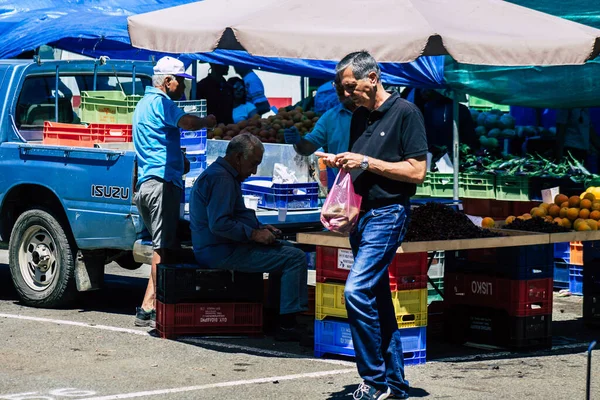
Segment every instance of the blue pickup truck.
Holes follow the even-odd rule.
[[[40,61],[0,60],[0,169],[0,239],[8,245],[10,270],[14,285],[25,304],[40,307],[56,307],[66,304],[80,291],[96,290],[102,284],[105,264],[114,260],[127,269],[141,265],[133,259],[132,249],[143,228],[133,200],[136,175],[135,152],[117,149],[91,148],[43,144],[43,121],[79,123],[81,92],[92,90],[123,90],[127,94],[143,94],[144,87],[151,84],[152,66],[151,62],[133,62],[103,60]]]

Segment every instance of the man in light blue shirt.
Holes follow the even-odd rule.
[[[346,97],[343,90],[339,90],[339,86],[335,86],[339,101],[338,105],[330,109],[321,116],[315,125],[312,131],[302,138],[298,130],[294,127],[285,130],[284,136],[286,143],[293,144],[296,152],[302,155],[307,156],[312,154],[320,148],[323,148],[326,153],[339,154],[349,151],[350,135],[350,127],[352,116],[356,106],[349,97]],[[331,187],[337,171],[328,168],[328,186]]]
[[[248,69],[237,67],[236,70],[242,77],[246,88],[247,102],[254,104],[259,115],[261,115],[270,111],[270,105],[265,93],[264,85],[256,73],[252,69]]]
[[[185,73],[184,63],[172,57],[163,57],[157,62],[152,79],[153,87],[147,87],[144,96],[137,105],[133,115],[133,141],[137,157],[138,177],[136,188],[135,202],[144,224],[151,234],[154,249],[151,274],[142,306],[137,308],[135,326],[152,326],[155,322],[155,296],[156,266],[161,262],[172,262],[173,250],[177,250],[179,246],[176,232],[179,219],[180,200],[183,188],[182,177],[184,173],[184,158],[180,148],[180,128],[192,131],[214,126],[216,121],[213,115],[203,119],[187,114],[177,106],[173,100],[179,100],[182,96],[185,88],[184,79],[194,79]]]

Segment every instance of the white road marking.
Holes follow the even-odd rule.
[[[127,393],[88,398],[84,400],[111,400],[126,399],[140,397],[153,396],[178,393],[196,391],[215,388],[219,388],[239,386],[273,382],[276,381],[285,381],[308,378],[315,378],[327,376],[337,375],[355,372],[355,369],[343,369],[339,370],[333,370],[299,374],[261,378],[246,380],[233,381],[194,386],[139,392]]]

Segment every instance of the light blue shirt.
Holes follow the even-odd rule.
[[[151,178],[159,178],[174,184],[183,189],[182,180],[184,165],[183,157],[180,146],[180,130],[177,123],[185,113],[162,91],[153,87],[146,87],[145,94],[137,105],[133,115],[133,141],[137,156],[138,172],[137,188],[145,181]]]
[[[255,72],[251,71],[247,75],[243,77],[243,82],[244,80],[247,96],[247,101],[251,103],[256,104],[264,102],[268,102],[268,100],[264,93],[265,92],[263,83],[262,82]]]
[[[319,119],[311,132],[307,134],[304,138],[318,147],[322,147],[327,152],[337,154],[349,151],[350,131],[350,125],[353,113],[340,103],[338,105],[324,113]]]
[[[238,106],[233,109],[233,123],[237,123],[248,119],[257,113],[256,107],[251,103],[246,103]]]
[[[333,85],[333,81],[329,81],[322,85],[318,88],[314,98],[314,111],[320,115],[340,104],[337,94]]]

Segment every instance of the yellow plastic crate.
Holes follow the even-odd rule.
[[[399,328],[421,327],[427,325],[427,301],[428,293],[427,289],[417,289],[415,290],[394,291],[391,293]],[[344,296],[344,285],[332,283],[316,283],[316,293],[315,316],[317,320],[322,320],[328,317],[347,318],[347,314]]]

